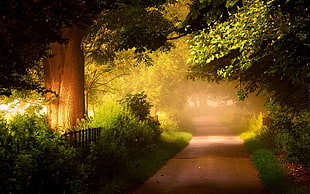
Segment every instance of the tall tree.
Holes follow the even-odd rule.
[[[118,1],[84,1],[76,0],[68,1],[64,0],[58,1],[46,1],[42,0],[26,1],[9,0],[1,2],[1,31],[0,35],[1,45],[1,76],[1,94],[9,95],[12,88],[21,89],[36,89],[41,88],[39,83],[29,82],[29,79],[25,79],[34,66],[40,65],[41,58],[45,57],[44,63],[45,81],[45,92],[50,103],[48,107],[49,123],[52,127],[62,127],[67,128],[75,124],[77,118],[82,118],[84,114],[83,87],[84,78],[83,61],[83,55],[80,45],[81,40],[83,36],[83,29],[91,25],[93,21],[102,10],[118,8]]]
[[[51,53],[52,57],[43,59],[44,70],[45,74],[44,78],[45,82],[45,88],[50,91],[46,95],[48,101],[47,112],[49,116],[47,121],[52,128],[62,127],[60,128],[66,129],[74,126],[79,118],[83,118],[85,113],[84,110],[84,57],[80,46],[83,35],[82,30],[74,24],[69,28],[64,28],[61,38],[69,40],[64,44],[58,43],[51,43]]]
[[[38,0],[21,2],[16,0],[1,2],[1,29],[0,38],[2,43],[0,60],[1,68],[1,94],[9,94],[11,88],[36,88],[39,84],[33,84],[26,81],[24,76],[27,75],[32,66],[39,63],[43,56],[47,58],[44,61],[45,77],[47,96],[50,103],[48,110],[50,127],[61,127],[65,129],[75,125],[77,119],[82,118],[84,114],[84,98],[83,94],[84,80],[84,76],[83,72],[84,64],[83,56],[80,45],[86,29],[91,26],[100,13],[110,15],[115,12],[118,13],[123,10],[140,10],[140,12],[133,12],[135,18],[134,22],[138,22],[139,13],[143,13],[145,17],[151,13],[156,15],[156,11],[147,8],[154,6],[159,6],[166,1],[157,0],[139,1],[140,0],[122,1],[90,1],[74,0],[50,1]],[[123,29],[119,41],[117,49],[127,49],[133,47],[137,47],[137,51],[139,52],[145,49],[158,49],[165,41],[165,37],[160,32],[150,31],[148,26],[142,25],[138,26],[131,23],[127,28],[118,27],[118,29]],[[119,20],[115,23],[124,24]],[[151,43],[150,47],[146,46]],[[149,41],[142,41],[146,39]]]

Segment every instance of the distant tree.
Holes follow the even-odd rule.
[[[152,114],[161,111],[175,115],[180,113],[186,103],[187,98],[192,91],[192,85],[196,85],[198,84],[191,81],[186,80],[186,72],[188,65],[186,62],[189,56],[188,51],[188,46],[184,39],[174,40],[173,43],[175,47],[168,52],[164,53],[158,51],[149,55],[153,61],[151,66],[145,65],[133,66],[127,70],[129,75],[121,77],[113,82],[115,88],[118,96],[124,96],[128,93],[139,93],[144,91],[149,101],[151,101],[154,106],[152,108]]]

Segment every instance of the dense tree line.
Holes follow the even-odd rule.
[[[76,124],[76,119],[84,117],[84,55],[80,46],[83,40],[87,57],[104,60],[111,59],[116,51],[134,49],[136,53],[149,52],[162,48],[169,49],[169,41],[189,34],[193,35],[190,41],[194,65],[189,70],[189,77],[193,79],[204,79],[214,81],[218,81],[226,79],[239,81],[238,95],[242,99],[249,93],[256,91],[265,91],[273,97],[278,103],[291,107],[295,111],[309,109],[309,2],[304,0],[274,0],[270,1],[224,0],[211,1],[207,0],[197,0],[189,1],[189,12],[183,21],[172,18],[166,18],[163,14],[164,5],[176,3],[179,1],[152,0],[146,1],[133,0],[99,1],[50,1],[38,0],[21,2],[15,0],[1,1],[1,30],[0,34],[1,46],[0,64],[1,68],[1,94],[9,95],[12,89],[36,89],[47,93],[46,98],[50,102],[48,110],[50,127],[55,127],[59,126],[67,128]],[[44,89],[38,80],[42,81],[42,75],[46,84]]]

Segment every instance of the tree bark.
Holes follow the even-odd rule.
[[[46,97],[48,103],[47,106],[48,122],[51,128],[55,130],[64,130],[66,131],[77,124],[77,120],[83,118],[85,113],[84,84],[84,56],[80,46],[83,35],[81,29],[75,25],[71,27],[63,29],[62,38],[69,40],[65,44],[57,43],[51,43],[51,58],[47,58],[43,60],[44,70],[44,76],[45,86],[48,91]]]

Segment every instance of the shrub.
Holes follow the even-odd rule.
[[[132,109],[128,109],[127,103],[124,107],[119,104],[109,102],[108,104],[99,109],[93,119],[94,126],[103,128],[99,141],[96,145],[92,147],[89,159],[93,162],[96,169],[96,173],[105,179],[110,180],[117,175],[130,164],[138,160],[142,156],[145,151],[150,149],[154,143],[158,141],[161,133],[159,123],[147,115],[145,115],[145,109],[143,109],[143,114],[140,114],[136,108],[133,113]],[[142,105],[149,104],[143,101]],[[110,111],[106,108],[112,109]]]
[[[163,115],[160,120],[162,130],[165,132],[172,131],[176,131],[180,128],[179,125],[178,121],[177,121],[174,119],[170,118],[167,116],[164,117]]]
[[[96,109],[95,114],[91,120],[90,119],[91,124],[89,124],[93,127],[104,127],[109,128],[109,125],[114,122],[111,122],[116,119],[115,115],[116,115],[124,109],[122,105],[113,101],[108,101],[102,104],[101,105],[101,106]]]
[[[275,125],[278,132],[275,137],[275,141],[277,148],[279,152],[286,153],[286,156],[289,161],[301,164],[310,167],[310,125],[309,121],[305,119],[302,115],[297,115],[293,117],[288,116],[285,120],[283,117],[281,120],[277,119],[276,118]]]
[[[119,102],[127,107],[130,112],[140,120],[145,120],[149,117],[150,113],[151,104],[146,100],[147,96],[144,92],[140,92],[142,93],[132,94],[127,94],[125,98]]]
[[[259,115],[254,115],[247,118],[246,117],[247,122],[245,123],[247,123],[247,127],[248,131],[257,131],[261,129],[262,128],[263,114],[261,113],[257,114]]]
[[[77,153],[75,149],[68,147],[58,134],[52,132],[46,124],[44,118],[34,115],[26,114],[26,115],[17,115],[9,124],[2,120],[0,126],[0,156],[1,160],[0,167],[1,171],[0,176],[0,190],[4,193],[63,193],[61,192],[74,193],[79,192],[81,188],[81,177],[79,171],[79,164],[77,160]]]
[[[272,116],[274,120],[272,129],[265,128],[260,135],[260,138],[269,143],[269,145],[275,148],[278,153],[285,154],[286,158],[290,161],[296,163],[301,164],[307,167],[310,167],[310,123],[309,117],[310,113],[308,111],[296,113],[292,113],[291,110],[284,107],[278,107],[274,105],[273,108]]]

